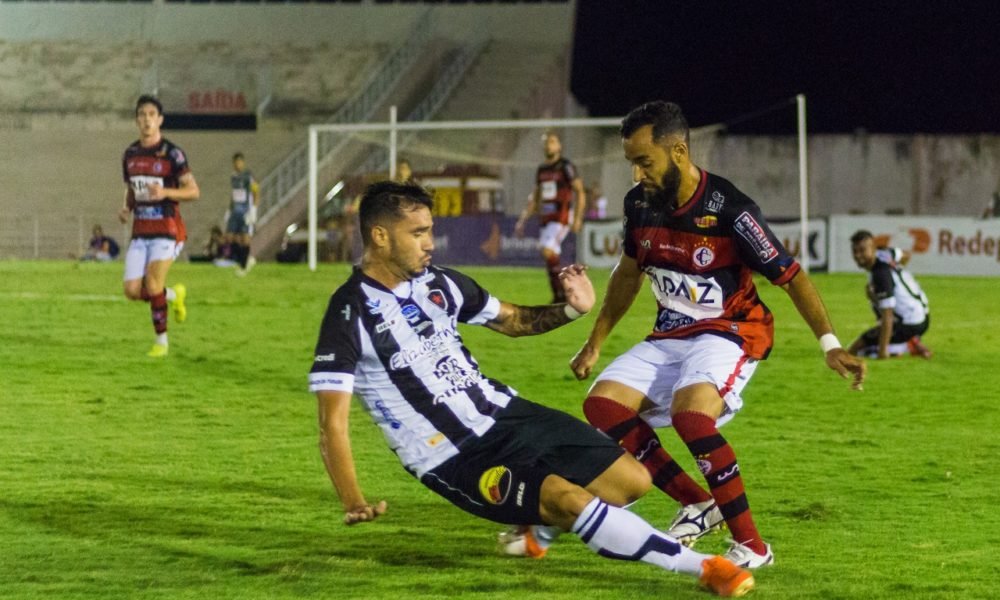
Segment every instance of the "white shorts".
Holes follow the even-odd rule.
[[[743,406],[741,393],[757,367],[758,361],[749,357],[737,344],[712,334],[703,334],[691,339],[663,339],[641,342],[618,357],[594,381],[613,381],[642,392],[656,406],[639,414],[653,428],[671,425],[671,407],[673,395],[679,389],[698,383],[710,383],[716,386],[725,404],[723,412],[717,421],[718,427],[728,422]]]
[[[142,278],[146,273],[147,266],[150,262],[166,260],[174,260],[179,256],[184,244],[168,238],[133,238],[130,243],[125,256],[124,282]]]
[[[541,227],[539,234],[539,240],[541,248],[547,248],[557,255],[561,255],[561,244],[570,231],[570,227],[555,221],[548,223]]]

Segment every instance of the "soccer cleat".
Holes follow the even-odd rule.
[[[245,269],[244,269],[246,273],[249,273],[251,269],[255,266],[257,261],[256,260],[253,256],[249,256],[247,259],[247,263]]]
[[[714,500],[710,500],[704,502],[692,504],[681,507],[666,533],[688,547],[693,546],[697,540],[707,534],[724,526],[725,521]]]
[[[753,588],[755,583],[753,575],[749,572],[741,569],[722,556],[714,556],[702,561],[702,573],[699,579],[702,585],[721,597],[741,597],[745,595]]]
[[[185,302],[186,298],[186,286],[183,284],[177,284],[173,287],[175,294],[175,298],[172,304],[175,318],[179,323],[186,321],[187,313]]]
[[[732,544],[727,552],[722,556],[740,568],[749,569],[755,569],[765,566],[770,565],[774,563],[774,556],[770,544],[765,544],[766,550],[764,555],[758,554],[744,544],[732,540]]]
[[[906,345],[911,355],[920,357],[926,359],[932,358],[933,352],[926,346],[922,343],[919,336],[914,336],[907,341]]]
[[[535,530],[537,526],[515,526],[498,534],[498,548],[501,554],[539,559],[543,558],[547,552],[547,547],[543,547],[537,539]],[[546,529],[556,529],[538,525]],[[553,540],[558,533],[551,536]]]
[[[147,354],[148,357],[155,358],[162,358],[168,356],[168,345],[164,344],[154,344],[151,349]]]

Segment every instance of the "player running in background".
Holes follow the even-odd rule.
[[[542,256],[545,261],[554,303],[563,301],[559,279],[562,243],[569,231],[578,234],[582,226],[586,202],[586,194],[582,179],[578,176],[575,166],[561,154],[562,150],[560,138],[553,132],[547,132],[542,137],[545,160],[538,168],[536,174],[536,187],[515,226],[515,235],[522,238],[526,221],[534,214],[539,214],[540,230],[539,234]]]
[[[156,337],[148,357],[165,357],[168,353],[167,320],[168,303],[172,305],[178,323],[186,319],[185,286],[178,284],[171,288],[165,287],[169,269],[183,247],[187,232],[178,207],[179,202],[196,200],[199,196],[199,188],[182,149],[160,135],[163,118],[162,105],[154,96],[142,95],[136,103],[136,121],[140,138],[126,149],[122,161],[126,187],[124,205],[119,214],[122,224],[132,215],[132,238],[125,256],[124,293],[128,299],[149,302]]]
[[[244,275],[252,268],[256,261],[251,255],[251,241],[257,217],[257,209],[260,199],[258,183],[246,166],[244,155],[238,151],[232,156],[233,170],[231,177],[231,197],[226,226],[226,236],[232,252],[232,258],[239,264],[237,275]]]
[[[587,419],[638,458],[649,471],[654,484],[683,505],[668,533],[690,544],[725,520],[734,542],[725,556],[738,565],[753,569],[773,562],[773,552],[755,527],[734,450],[717,429],[742,409],[741,393],[759,363],[768,356],[772,346],[773,316],[757,295],[752,278],[755,271],[786,291],[818,340],[828,366],[861,387],[865,364],[840,347],[822,300],[810,279],[774,236],[756,204],[725,179],[706,172],[690,161],[688,124],[677,104],[653,101],[634,109],[621,123],[624,154],[639,176],[639,183],[627,193],[624,203],[624,247],[590,336],[570,364],[578,379],[587,379],[598,360],[601,347],[648,278],[658,306],[654,328],[647,338],[617,358],[598,376],[583,405]],[[709,486],[707,491],[694,481],[663,448],[653,429],[672,425],[687,446]]]
[[[876,248],[874,237],[868,230],[858,230],[851,238],[853,258],[859,267],[869,272],[869,282],[865,289],[880,324],[864,332],[851,345],[849,350],[851,354],[882,358],[909,352],[913,355],[928,359],[932,357],[933,352],[921,342],[921,337],[929,329],[929,307],[927,297],[913,276],[904,268],[910,258],[907,252],[897,248]]]
[[[622,507],[648,491],[651,479],[643,467],[615,443],[578,419],[523,399],[513,389],[482,374],[455,327],[460,323],[482,325],[509,336],[541,334],[568,323],[594,306],[594,290],[582,266],[566,267],[560,278],[568,302],[530,308],[500,301],[463,273],[430,265],[433,242],[430,195],[417,185],[386,181],[370,185],[361,199],[360,218],[364,252],[360,265],[331,298],[321,328],[310,378],[310,391],[317,393],[322,457],[345,512],[344,522],[349,525],[374,519],[386,513],[387,503],[367,501],[358,483],[349,436],[348,418],[352,393],[356,394],[407,471],[433,491],[472,515],[502,523],[551,524],[576,533],[592,550],[610,558],[643,562],[695,576],[719,595],[741,596],[753,586],[753,577],[723,558],[693,552]]]

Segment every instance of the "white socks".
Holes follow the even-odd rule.
[[[655,529],[640,517],[624,509],[609,505],[595,497],[588,504],[575,522],[572,529],[592,550],[605,557],[621,560],[641,561],[653,564],[667,570],[701,576],[701,562],[711,557],[686,548],[675,539]]]
[[[172,302],[176,300],[176,293],[173,288],[169,287],[165,287],[166,298],[168,302]]]
[[[154,343],[158,345],[167,346],[168,344],[168,340],[167,333],[163,333],[158,335],[157,333],[156,338]]]

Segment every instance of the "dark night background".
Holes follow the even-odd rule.
[[[693,126],[735,120],[803,93],[807,96],[808,130],[818,133],[850,132],[861,129],[874,133],[1000,133],[1000,4],[989,1],[831,2],[691,1],[578,0],[572,67],[572,91],[593,116],[619,116],[646,100],[663,99],[679,102]],[[796,113],[791,106],[731,125],[730,130],[739,133],[793,133]]]

